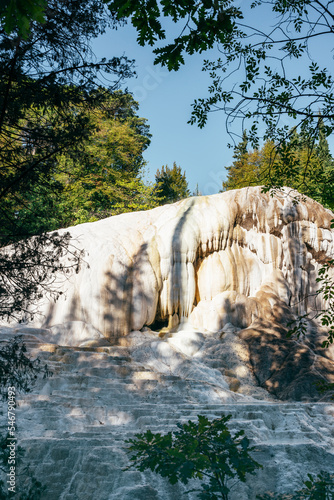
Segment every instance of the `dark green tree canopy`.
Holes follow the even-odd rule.
[[[20,36],[27,37],[29,33],[31,23],[35,21],[42,23],[45,21],[44,15],[47,3],[46,0],[2,0],[0,7],[0,25],[4,27],[5,32],[8,34],[16,30]]]
[[[52,289],[54,270],[70,272],[60,261],[68,250],[72,255],[73,271],[78,269],[81,255],[74,247],[70,248],[68,234],[42,235],[51,228],[47,220],[55,217],[49,196],[51,187],[56,187],[56,176],[60,155],[69,155],[74,159],[83,154],[85,143],[95,129],[95,125],[91,118],[92,111],[105,103],[107,94],[116,89],[123,79],[133,74],[132,63],[125,58],[116,58],[96,60],[90,49],[90,40],[117,24],[101,0],[48,0],[47,5],[36,1],[28,2],[6,2],[1,4],[0,15],[0,177],[0,248],[13,243],[11,248],[0,251],[0,293],[1,303],[0,316],[12,316],[27,311],[29,301],[47,293],[57,297],[56,291]],[[24,239],[36,234],[40,234],[25,244]],[[22,16],[14,22],[16,11]]]
[[[157,198],[159,204],[162,205],[168,203],[172,203],[190,196],[190,192],[188,188],[185,172],[182,173],[181,167],[173,163],[173,168],[169,168],[167,165],[157,170],[155,177],[154,193]]]
[[[155,207],[150,197],[151,189],[143,184],[142,173],[146,164],[142,154],[149,144],[151,135],[146,120],[137,115],[138,105],[130,94],[119,91],[110,93],[104,92],[104,101],[92,109],[89,115],[91,134],[82,144],[80,151],[69,151],[58,156],[57,163],[53,178],[49,185],[48,194],[41,195],[38,185],[27,202],[35,204],[47,200],[49,204],[46,224],[53,229],[96,220],[123,212]],[[23,204],[19,215],[29,214]]]
[[[91,109],[105,102],[105,90],[101,87],[99,79],[103,74],[111,78],[109,91],[116,88],[120,80],[132,74],[131,63],[124,58],[116,58],[94,62],[90,49],[89,40],[103,32],[107,26],[113,23],[111,17],[107,15],[103,3],[98,0],[50,0],[45,11],[45,20],[44,24],[33,22],[28,38],[24,39],[14,31],[8,35],[3,31],[0,37],[0,60],[2,71],[0,82],[0,194],[1,208],[2,244],[6,243],[6,232],[9,242],[14,235],[21,237],[30,233],[21,221],[7,218],[20,195],[29,191],[32,187],[45,185],[52,176],[57,164],[58,156],[69,151],[74,155],[80,152],[84,141],[91,135],[93,127],[89,115]]]

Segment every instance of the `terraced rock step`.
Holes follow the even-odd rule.
[[[207,377],[202,364],[196,361],[195,368],[188,371],[188,376],[165,370],[158,372],[154,366],[134,361],[129,351],[124,346],[102,352],[99,348],[72,348],[32,344],[30,352],[45,362],[53,373],[52,377],[38,380],[33,392],[20,398],[17,410],[18,436],[19,444],[26,450],[25,463],[29,463],[36,478],[47,485],[46,500],[174,500],[182,496],[187,500],[195,500],[195,493],[182,494],[187,490],[181,485],[172,486],[164,479],[149,472],[142,473],[125,469],[128,464],[124,441],[148,429],[163,433],[175,428],[176,423],[196,419],[199,413],[213,419],[223,415],[231,414],[230,428],[236,431],[242,429],[256,446],[255,458],[265,466],[258,474],[245,484],[239,484],[231,496],[232,500],[255,499],[256,494],[262,492],[264,483],[268,490],[279,492],[298,487],[305,476],[305,472],[315,472],[320,463],[327,471],[334,467],[334,405],[330,403],[279,403],[269,396],[267,402],[230,391],[220,372],[215,386],[211,371]]]

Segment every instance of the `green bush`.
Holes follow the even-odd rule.
[[[271,493],[267,493],[263,495],[257,495],[256,499],[263,500],[270,500],[274,498],[276,500],[334,500],[334,474],[330,474],[327,472],[322,471],[315,477],[308,473],[308,479],[304,483],[305,487],[291,494],[274,495]]]
[[[136,434],[135,438],[126,441],[131,463],[126,469],[135,468],[141,471],[149,469],[167,478],[172,485],[180,481],[184,484],[188,483],[190,479],[198,479],[202,481],[200,487],[188,491],[198,491],[200,499],[205,500],[228,499],[229,490],[239,481],[246,482],[246,474],[255,474],[256,469],[263,467],[253,459],[248,452],[255,451],[242,430],[232,435],[229,430],[227,424],[230,419],[231,415],[221,417],[211,421],[204,416],[198,415],[198,423],[189,421],[185,425],[177,424],[179,430],[162,435],[158,433],[153,433],[149,430],[143,434]]]

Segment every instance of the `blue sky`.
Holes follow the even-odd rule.
[[[166,164],[171,167],[174,161],[185,171],[190,190],[194,191],[197,183],[202,194],[213,194],[219,191],[226,174],[224,167],[230,165],[233,153],[227,146],[230,139],[225,130],[225,119],[222,112],[211,114],[208,124],[201,130],[195,125],[186,124],[191,114],[191,104],[195,98],[205,95],[210,80],[207,74],[201,71],[204,55],[194,55],[186,59],[186,64],[176,72],[171,72],[153,64],[154,58],[151,47],[141,47],[136,43],[136,30],[129,25],[117,30],[111,30],[93,42],[93,50],[98,57],[109,57],[125,55],[136,60],[137,77],[127,81],[126,85],[140,105],[139,115],[147,119],[152,137],[151,144],[144,154],[147,163],[145,179],[153,181],[157,169]]]
[[[151,144],[144,154],[147,163],[145,180],[153,182],[156,170],[166,164],[171,167],[174,161],[185,171],[190,190],[194,191],[197,184],[201,193],[207,195],[217,193],[221,188],[222,181],[226,179],[226,167],[232,164],[233,149],[227,148],[232,138],[226,133],[225,116],[222,111],[210,114],[208,122],[203,129],[187,123],[191,114],[191,103],[197,98],[206,96],[210,79],[207,73],[201,71],[203,58],[214,59],[220,56],[216,48],[205,54],[197,54],[186,57],[186,64],[176,72],[170,72],[165,68],[153,65],[154,57],[151,47],[140,47],[136,40],[136,30],[129,24],[116,30],[110,30],[93,42],[93,50],[98,58],[103,57],[109,58],[123,55],[136,60],[137,77],[127,81],[125,85],[140,104],[139,115],[147,119],[152,136]],[[314,53],[321,66],[330,66],[334,63],[328,39],[315,41]],[[246,17],[250,24],[258,22],[260,26],[266,24],[271,16],[265,16],[264,20],[258,17],[259,11],[248,11]],[[303,59],[297,62],[294,60],[291,69],[303,75],[310,62]],[[172,37],[176,30],[175,26],[168,25],[168,32]],[[241,124],[237,123],[234,128],[235,133],[241,134]]]

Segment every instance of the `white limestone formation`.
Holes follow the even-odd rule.
[[[30,354],[48,363],[54,375],[44,380],[40,378],[31,394],[20,396],[17,410],[18,442],[26,451],[24,464],[29,463],[36,478],[46,485],[46,498],[51,500],[173,500],[180,497],[195,500],[196,493],[183,494],[192,486],[172,485],[153,473],[123,470],[128,465],[124,440],[145,429],[164,432],[200,414],[213,418],[231,413],[231,430],[244,429],[255,446],[255,457],[264,467],[257,475],[233,490],[230,500],[251,500],[268,490],[274,494],[289,493],[300,487],[307,474],[334,470],[334,407],[329,395],[319,394],[314,382],[323,381],[334,382],[334,351],[320,348],[325,333],[315,321],[309,321],[306,339],[286,338],[290,323],[298,314],[313,313],[325,304],[316,296],[318,268],[334,255],[334,231],[330,227],[333,214],[309,198],[296,200],[297,193],[286,189],[272,197],[256,186],[206,197],[195,197],[149,211],[126,214],[96,222],[69,228],[73,244],[86,253],[79,274],[57,276],[56,284],[63,293],[56,303],[44,298],[37,306],[38,312],[32,323],[0,327],[0,341],[5,341],[18,334],[22,335]]]
[[[167,479],[147,471],[126,470],[128,463],[124,441],[145,430],[163,433],[175,428],[176,423],[197,420],[197,415],[204,415],[212,419],[228,414],[233,415],[229,425],[233,434],[242,428],[255,447],[252,456],[264,466],[256,475],[247,477],[246,483],[237,483],[228,497],[232,500],[255,500],[256,496],[268,491],[275,495],[292,492],[300,488],[308,473],[317,474],[321,470],[332,472],[334,468],[334,405],[331,401],[313,402],[281,401],[258,384],[257,378],[253,373],[246,342],[238,336],[239,329],[227,324],[223,335],[183,330],[162,338],[148,329],[143,332],[131,332],[127,347],[106,345],[98,347],[63,347],[43,342],[49,331],[23,327],[1,329],[0,340],[8,339],[15,333],[22,334],[30,356],[37,356],[52,372],[52,376],[46,379],[39,377],[31,393],[17,396],[16,420],[17,426],[17,444],[25,450],[24,461],[17,466],[17,486],[22,488],[25,477],[24,467],[29,463],[30,471],[46,488],[43,498],[50,500],[172,500],[178,498],[196,500],[196,493],[184,493],[199,485],[194,483],[170,485]],[[1,432],[5,434],[7,410],[4,402]]]
[[[260,187],[253,187],[202,197],[195,197],[148,211],[125,214],[69,228],[75,246],[86,251],[80,273],[67,278],[59,277],[59,286],[64,295],[55,303],[46,301],[38,306],[42,316],[35,318],[35,325],[49,328],[66,323],[67,333],[72,322],[74,330],[78,331],[78,321],[112,341],[151,324],[156,320],[168,320],[169,329],[187,320],[195,328],[207,331],[220,331],[228,321],[242,328],[250,326],[257,318],[272,318],[274,308],[286,305],[295,313],[313,312],[322,303],[315,304],[314,295],[318,268],[334,254],[334,231],[329,228],[333,214],[309,198],[296,200],[297,193],[288,189],[272,195],[262,193]]]
[[[286,339],[290,323],[299,315],[309,313],[311,320],[326,303],[315,293],[319,285],[316,280],[320,267],[334,255],[334,231],[331,227],[332,213],[314,201],[286,188],[272,196],[257,186],[204,197],[195,197],[148,211],[125,214],[69,228],[73,245],[85,253],[79,274],[58,275],[55,285],[63,293],[56,302],[44,299],[38,304],[33,326],[44,328],[44,340],[59,345],[72,346],[103,345],[106,341],[116,345],[132,346],[134,337],[139,344],[145,328],[152,329],[156,344],[150,354],[160,368],[164,365],[156,360],[156,353],[173,349],[186,342],[191,350],[201,336],[218,332],[222,338],[227,337],[228,324],[238,332],[234,342],[243,342],[247,352],[247,367],[257,379],[258,385],[276,397],[287,400],[320,399],[314,383],[321,379],[334,383],[333,348],[325,350],[320,347],[326,335],[315,321],[308,321],[306,340]],[[234,381],[239,393],[246,392],[247,383],[242,378]],[[160,344],[158,336],[167,338],[167,344]],[[135,352],[137,357],[144,352],[140,349]],[[179,331],[178,338],[170,337]],[[142,361],[147,362],[147,351]],[[189,340],[190,331],[194,337]]]

